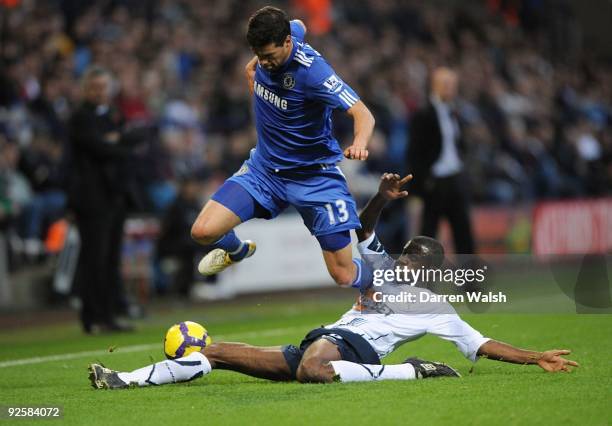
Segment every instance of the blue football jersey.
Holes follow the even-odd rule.
[[[279,69],[271,73],[257,65],[254,86],[254,108],[258,140],[253,159],[267,168],[280,170],[319,164],[332,164],[340,161],[343,156],[339,144],[332,134],[331,110],[338,108],[346,111],[359,100],[358,95],[336,74],[332,68],[320,54],[304,41],[304,30],[297,22],[291,21],[293,47],[290,57]]]

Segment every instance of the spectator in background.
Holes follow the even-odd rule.
[[[497,179],[494,186],[487,180],[474,180],[479,203],[533,202],[542,194],[547,197],[592,196],[611,191],[591,176],[609,169],[609,156],[603,156],[585,167],[583,158],[574,154],[573,138],[568,135],[582,115],[595,125],[593,136],[599,145],[604,145],[603,137],[611,128],[612,74],[608,65],[591,57],[574,37],[578,28],[570,7],[565,2],[561,9],[545,2],[535,2],[517,14],[513,2],[459,3],[438,7],[427,2],[362,0],[337,0],[326,2],[280,1],[296,8],[290,15],[305,18],[312,27],[313,44],[323,46],[322,54],[337,64],[339,74],[350,74],[356,88],[372,108],[379,129],[385,134],[385,148],[393,159],[401,159],[407,116],[428,101],[426,82],[429,68],[441,63],[455,63],[465,76],[457,110],[466,126],[466,134],[484,121],[492,143],[487,146],[495,160],[478,163]],[[3,11],[7,17],[0,54],[0,107],[8,104],[8,114],[0,116],[0,129],[7,118],[12,137],[23,149],[32,116],[45,119],[57,140],[74,105],[78,86],[77,79],[92,62],[111,68],[120,84],[120,106],[129,120],[149,117],[159,124],[168,165],[148,189],[154,214],[161,214],[174,197],[174,177],[184,174],[187,169],[202,168],[227,175],[230,167],[214,163],[229,142],[250,128],[250,99],[242,83],[243,64],[249,55],[243,40],[231,36],[237,22],[244,21],[259,4],[251,0],[188,0],[160,2],[21,2],[18,7]],[[529,120],[537,122],[540,129],[554,128],[551,154],[560,174],[561,190],[550,174],[532,173],[533,158],[514,144],[513,129],[530,129]],[[334,133],[340,141],[352,132],[351,123],[336,118]],[[594,144],[581,142],[581,151],[589,157]],[[23,105],[27,103],[31,116],[23,116]]]
[[[463,168],[470,171],[470,195],[475,204],[511,205],[536,203],[542,198],[592,197],[612,194],[612,74],[609,60],[597,56],[592,42],[579,36],[580,28],[569,3],[545,2],[454,2],[442,5],[414,1],[346,0],[323,1],[279,0],[279,4],[307,22],[312,43],[321,47],[321,53],[337,66],[337,73],[350,75],[353,86],[371,107],[381,134],[380,158],[371,158],[357,174],[377,173],[382,160],[399,172],[404,166],[408,117],[428,102],[427,78],[432,67],[444,63],[453,63],[464,77],[456,104],[465,138],[470,141]],[[176,195],[176,177],[206,169],[208,182],[226,179],[246,157],[252,139],[251,99],[243,83],[243,68],[250,55],[244,39],[232,36],[260,4],[254,0],[196,0],[136,2],[94,2],[20,2],[13,8],[2,8],[2,41],[0,45],[0,130],[23,156],[31,148],[39,121],[50,129],[53,140],[64,141],[67,133],[66,120],[72,114],[79,98],[79,78],[93,62],[108,67],[117,77],[121,112],[134,123],[149,119],[159,127],[159,141],[132,161],[141,179],[137,192],[148,198],[146,212],[161,217]],[[339,141],[349,140],[353,124],[340,115],[334,118],[334,134]],[[392,208],[380,224],[391,233],[401,234],[396,225],[401,209]],[[25,200],[9,198],[11,226],[21,219]],[[367,200],[369,185],[354,184],[353,192]],[[517,5],[529,6],[517,13]]]
[[[3,221],[7,227],[16,228],[16,223],[26,206],[31,203],[33,196],[32,190],[25,176],[20,172],[18,167],[20,156],[19,148],[16,143],[10,142],[0,134],[0,200]]]
[[[606,192],[605,185],[602,181],[605,175],[603,162],[604,158],[604,146],[598,138],[598,134],[593,123],[585,117],[581,117],[572,129],[568,133],[573,151],[575,169],[580,179],[584,186],[584,192],[595,195],[600,195]]]
[[[412,192],[422,198],[424,204],[420,234],[435,238],[440,219],[446,217],[451,225],[456,253],[463,254],[474,254],[474,245],[469,214],[468,187],[461,157],[462,142],[460,129],[453,110],[453,102],[457,93],[458,79],[456,73],[448,68],[441,67],[434,70],[431,77],[431,92],[430,103],[424,108],[416,112],[411,121],[410,143],[407,153],[407,161],[414,176]]]
[[[31,258],[38,256],[44,253],[43,241],[45,236],[46,227],[64,215],[66,204],[66,196],[63,190],[64,182],[64,172],[62,168],[62,147],[59,143],[50,139],[48,134],[43,131],[39,131],[34,138],[27,150],[23,150],[20,158],[19,167],[20,171],[26,176],[33,191],[32,200],[25,206],[21,220],[21,235],[24,240],[25,253]]]
[[[160,265],[162,273],[170,277],[169,285],[172,290],[182,296],[187,297],[192,284],[195,280],[195,261],[204,254],[202,247],[193,240],[190,235],[191,226],[199,214],[202,203],[200,197],[202,190],[200,181],[191,175],[184,178],[180,182],[178,195],[166,212],[162,220],[160,232],[156,245],[156,261]]]
[[[53,140],[60,141],[65,138],[65,122],[68,109],[68,102],[61,92],[61,84],[60,79],[52,75],[48,75],[43,77],[40,94],[29,105],[29,109],[34,119],[41,122],[44,127],[49,130],[47,132]]]
[[[100,329],[104,331],[122,331],[130,328],[117,322],[115,316],[120,308],[117,304],[122,298],[122,286],[120,272],[120,254],[126,205],[125,182],[122,168],[130,153],[130,148],[121,136],[122,124],[119,114],[111,105],[111,74],[104,68],[94,67],[85,72],[83,83],[84,100],[71,117],[69,125],[72,176],[69,181],[69,205],[74,214],[81,241],[79,260],[72,290],[82,299],[81,321],[85,332],[91,333]]]

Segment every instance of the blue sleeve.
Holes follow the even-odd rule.
[[[309,70],[306,84],[307,86],[307,97],[311,99],[318,100],[335,109],[338,108],[346,111],[354,105],[359,99],[355,91],[340,78],[323,58],[319,57],[314,61]]]
[[[305,28],[296,20],[291,20],[290,23],[290,27],[291,35],[296,38],[299,42],[303,42],[304,41],[305,33]]]

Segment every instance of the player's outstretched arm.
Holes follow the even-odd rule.
[[[536,364],[546,371],[551,372],[559,372],[557,371],[569,372],[571,367],[579,367],[577,362],[563,358],[561,355],[568,355],[572,352],[568,350],[551,350],[542,352],[526,350],[517,348],[505,343],[493,340],[489,340],[480,347],[478,351],[478,356],[501,361],[518,364]]]
[[[344,156],[349,159],[355,159],[363,161],[367,159],[368,155],[367,146],[372,135],[375,123],[375,119],[369,110],[362,101],[359,101],[346,111],[353,119],[354,123],[354,137],[352,145],[345,149]]]
[[[406,197],[409,191],[402,190],[402,186],[409,182],[414,177],[410,174],[402,178],[398,174],[388,173],[383,173],[378,191],[369,201],[366,206],[360,214],[360,220],[362,229],[356,230],[357,236],[360,242],[369,238],[374,231],[381,212],[388,202],[394,200]]]

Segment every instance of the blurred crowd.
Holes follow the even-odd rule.
[[[44,1],[24,0],[0,2],[0,224],[13,230],[24,253],[38,253],[50,223],[66,214],[66,169],[70,167],[70,153],[66,148],[67,120],[80,99],[79,78],[94,63],[109,68],[115,76],[116,105],[128,124],[154,126],[150,139],[136,151],[131,172],[137,195],[130,210],[163,216],[181,193],[204,198],[240,166],[255,142],[251,103],[243,74],[244,66],[251,57],[244,35],[249,14],[270,2],[303,19],[310,30],[307,39],[360,95],[376,116],[377,128],[370,147],[370,159],[364,164],[345,164],[356,198],[365,198],[382,170],[404,172],[411,114],[428,100],[428,72],[437,65],[453,66],[459,73],[460,93],[456,108],[467,145],[465,160],[470,179],[471,197],[475,203],[512,204],[550,198],[602,196],[612,191],[612,67],[591,58],[580,42],[578,24],[565,1],[555,2],[554,9],[545,1],[471,1],[441,8],[436,2],[413,0],[338,0],[318,1],[174,0]],[[334,128],[340,143],[350,143],[351,122],[339,114]],[[188,178],[191,186],[197,176],[198,190],[180,188]]]

